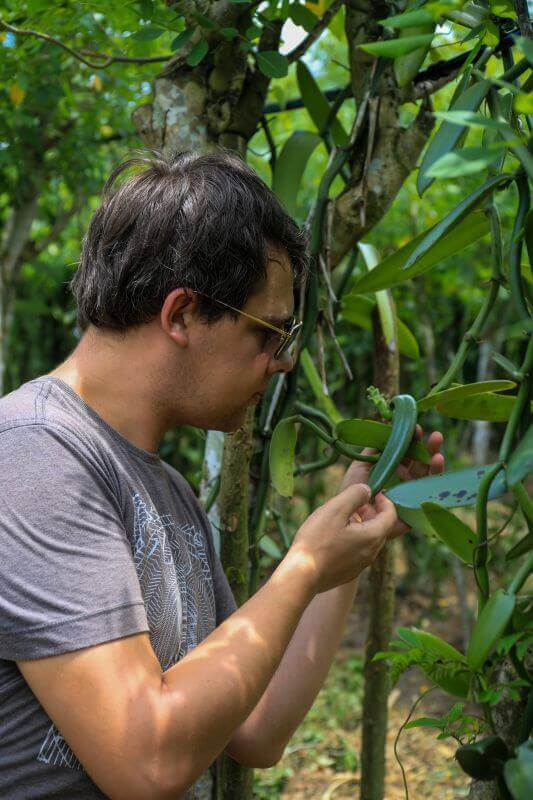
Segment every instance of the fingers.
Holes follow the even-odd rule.
[[[374,532],[379,535],[386,537],[398,520],[397,513],[394,505],[383,493],[379,492],[374,499],[376,515],[371,519],[363,521],[368,532]]]
[[[356,511],[369,500],[371,493],[370,487],[366,484],[362,483],[358,483],[346,487],[334,497],[329,500],[326,504],[331,511],[341,513],[347,520]]]

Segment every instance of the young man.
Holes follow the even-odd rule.
[[[68,359],[49,374],[35,378],[0,400],[0,796],[14,800],[52,797],[145,800],[205,796],[212,763],[224,749],[241,763],[264,768],[275,763],[312,703],[327,674],[355,594],[357,576],[373,559],[386,540],[405,531],[391,504],[381,493],[368,505],[367,465],[355,462],[347,472],[338,495],[316,510],[298,531],[291,548],[268,582],[238,611],[212,543],[209,521],[186,481],[157,455],[161,436],[172,427],[187,425],[230,432],[237,430],[275,373],[292,369],[286,332],[294,313],[294,287],[306,270],[305,240],[270,191],[239,158],[224,153],[190,154],[129,161],[114,171],[89,226],[73,287],[83,337]],[[441,435],[435,432],[428,440],[432,472],[442,472]],[[144,168],[111,192],[116,177],[131,164]]]

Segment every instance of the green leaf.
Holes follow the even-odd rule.
[[[520,93],[514,97],[513,103],[513,107],[516,112],[520,113],[529,114],[533,113],[533,94]]]
[[[196,29],[195,27],[186,29],[177,35],[171,43],[170,48],[173,51],[179,50],[186,45],[193,35]]]
[[[431,24],[435,22],[436,20],[434,15],[425,9],[415,9],[401,14],[388,17],[378,21],[381,25],[399,29]]]
[[[268,77],[273,78],[281,78],[286,76],[288,72],[289,64],[287,57],[276,51],[261,51],[256,53],[256,61],[261,72]]]
[[[271,439],[269,451],[269,459],[270,473],[273,486],[282,496],[288,497],[292,496],[294,488],[294,464],[297,435],[295,422],[285,420],[281,420],[274,430]]]
[[[395,308],[391,298],[387,290],[382,290],[376,293],[376,300],[381,326],[386,343],[390,352],[396,352],[397,326]],[[358,247],[369,272],[380,262],[380,257],[378,251],[372,244],[368,243],[359,242]]]
[[[533,42],[529,39],[519,36],[514,36],[514,41],[520,50],[529,62],[529,63],[533,65]]]
[[[288,214],[295,218],[297,211],[297,195],[308,160],[321,140],[317,134],[309,131],[295,131],[285,143],[276,163],[273,178],[273,190],[282,203]]]
[[[509,181],[509,176],[505,174],[492,177],[479,187],[466,198],[457,205],[451,212],[432,228],[420,242],[407,259],[402,270],[408,269],[444,236],[454,230],[455,226],[459,223],[472,211],[498,186],[504,182]]]
[[[133,33],[128,37],[136,41],[143,42],[152,41],[157,39],[166,32],[165,30],[154,26],[147,26]]]
[[[530,800],[533,795],[533,740],[530,739],[519,746],[516,751],[516,757],[507,760],[504,766],[504,772],[505,780],[514,800]]]
[[[399,627],[396,632],[398,636],[406,641],[413,646],[419,648],[424,652],[442,659],[445,661],[455,661],[465,663],[465,656],[447,642],[439,637],[426,631],[414,627],[408,628],[403,628]]]
[[[465,130],[465,126],[443,122],[435,133],[426,150],[420,167],[417,179],[417,187],[420,197],[433,181],[426,173],[431,165],[444,155],[454,149]],[[473,84],[452,101],[450,110],[457,111],[476,111],[492,86],[489,80],[484,80]]]
[[[423,46],[395,59],[394,64],[394,72],[397,83],[400,88],[407,86],[416,76],[430,49],[431,41]],[[430,24],[424,24],[412,27],[406,27],[400,31],[400,39],[404,39],[421,35],[434,35],[435,23],[431,22]]]
[[[317,23],[317,16],[304,6],[297,3],[294,4],[289,7],[289,15],[295,24],[304,28],[308,32],[313,30]]]
[[[330,112],[330,104],[318,85],[309,69],[302,61],[298,61],[296,67],[297,81],[302,100],[312,120],[317,127],[318,131],[322,130],[326,123]],[[338,146],[342,146],[348,144],[348,135],[336,117],[331,124],[331,133],[334,143]]]
[[[497,148],[492,149],[488,149],[481,147],[470,147],[448,153],[443,156],[437,161],[427,170],[426,174],[431,177],[436,178],[454,178],[477,173],[488,168],[492,164],[499,158],[499,150],[508,146],[507,142],[499,142]]]
[[[489,392],[481,394],[476,394],[464,399],[450,401],[437,404],[437,410],[446,416],[454,419],[479,420],[498,422],[504,422],[508,420],[516,402],[516,397],[499,395]]]
[[[510,488],[514,486],[519,482],[529,475],[533,473],[533,423],[528,429],[525,435],[514,450],[509,459],[507,467],[507,481]]]
[[[516,382],[508,380],[493,380],[491,381],[483,381],[466,384],[453,387],[434,394],[425,396],[417,402],[418,411],[421,412],[440,404],[463,399],[472,395],[478,395],[487,392],[494,392],[510,390],[516,387]]]
[[[425,238],[439,223],[420,234],[401,248],[383,260],[372,272],[362,276],[346,297],[392,287],[426,272],[432,267],[457,252],[461,252],[466,247],[487,234],[490,228],[486,215],[479,211],[475,211],[444,236],[438,239],[413,266],[408,269],[403,269],[408,258]]]
[[[433,112],[433,116],[444,121],[454,125],[466,126],[470,127],[497,130],[507,129],[509,127],[507,123],[502,120],[492,118],[473,111],[463,110],[452,110],[448,111],[437,111]]]
[[[533,532],[529,532],[515,545],[507,552],[505,557],[506,561],[510,561],[533,550]]]
[[[421,35],[413,36],[383,41],[364,43],[357,46],[371,55],[390,58],[396,58],[430,45],[433,39],[433,34],[425,34]]]
[[[426,717],[422,717],[411,721],[404,726],[404,729],[408,729],[422,727],[428,727],[441,729],[444,727],[442,718]]]
[[[186,63],[190,66],[194,66],[198,65],[209,51],[209,47],[208,43],[204,37],[201,37],[196,43],[191,50],[186,59]]]
[[[358,296],[346,295],[342,302],[342,318],[367,330],[372,332],[372,322],[371,315],[376,303],[375,299],[362,296]],[[397,319],[398,335],[398,346],[401,354],[416,360],[420,357],[418,343],[414,335],[401,319]]]
[[[198,11],[193,11],[192,15],[203,29],[213,30],[218,27],[215,22],[205,15]]]
[[[472,670],[477,670],[482,666],[494,646],[505,630],[514,610],[516,599],[515,595],[509,594],[502,589],[498,589],[489,599],[480,614],[472,632],[467,652],[467,661]]]
[[[340,421],[335,428],[335,435],[343,442],[357,446],[370,447],[383,450],[391,432],[391,426],[383,423],[372,420],[354,418]],[[430,456],[425,446],[419,442],[412,442],[405,456],[426,464],[430,462]]]
[[[430,502],[424,502],[421,506],[438,538],[446,544],[455,555],[468,565],[472,567],[474,549],[477,543],[477,536],[470,527],[460,520],[451,512],[436,503]]]
[[[421,509],[422,503],[430,501],[449,508],[471,505],[476,502],[479,482],[485,473],[495,465],[476,466],[405,482],[385,491],[384,494],[396,505],[400,518],[404,509]],[[506,483],[505,470],[501,470],[492,482],[489,492],[489,500],[500,496],[508,491]]]
[[[225,38],[231,40],[239,35],[239,30],[235,28],[231,27],[220,28],[219,33]]]
[[[277,544],[268,534],[264,534],[259,541],[259,546],[261,550],[271,557],[275,559],[280,560],[283,558],[283,554]]]
[[[492,735],[480,741],[470,744],[460,746],[457,750],[455,756],[461,767],[469,776],[478,780],[490,780],[495,778],[499,775],[501,768],[501,763],[507,759],[509,754],[506,745],[500,737]]]
[[[319,406],[330,418],[335,423],[340,422],[343,418],[330,397],[326,395],[323,388],[321,379],[309,353],[307,349],[303,349],[300,355],[300,364],[312,390]]]

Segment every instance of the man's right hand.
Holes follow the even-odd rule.
[[[314,511],[299,529],[286,556],[287,561],[295,560],[306,565],[314,579],[315,592],[320,593],[353,580],[373,561],[391,534],[398,517],[393,503],[381,493],[376,494],[374,507],[368,503],[371,493],[367,484],[355,484],[348,487]],[[355,512],[360,516],[361,522],[356,521]]]

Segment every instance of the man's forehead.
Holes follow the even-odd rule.
[[[292,268],[288,256],[283,257],[283,253],[269,251],[268,255],[267,274],[266,279],[259,291],[250,298],[245,308],[251,313],[255,313],[264,320],[279,325],[291,318],[294,313],[294,293]]]

